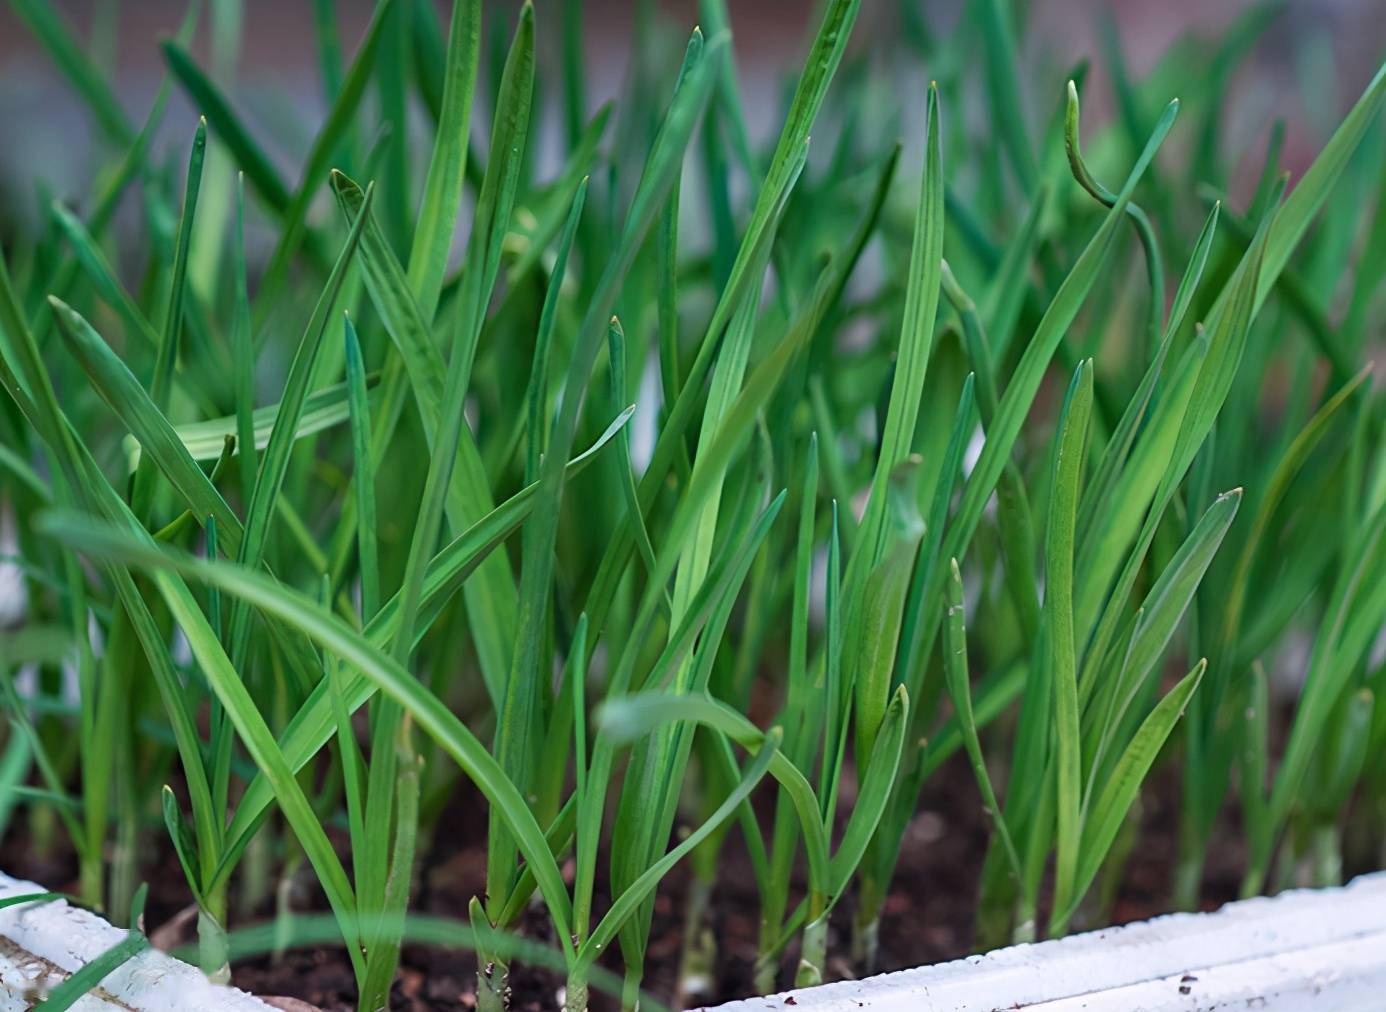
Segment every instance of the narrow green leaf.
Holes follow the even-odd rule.
[[[107,76],[83,51],[49,0],[12,0],[11,5],[91,109],[98,124],[110,140],[119,146],[129,146],[135,138],[135,132],[108,81]]]
[[[189,509],[199,518],[214,516],[220,524],[228,552],[236,553],[241,546],[243,531],[241,522],[189,453],[176,432],[123,362],[81,316],[55,296],[49,299],[61,334],[69,350],[83,367],[100,396],[116,413],[183,497]]]
[[[1016,72],[1018,60],[1008,5],[1001,0],[976,0],[976,14],[982,31],[988,96],[992,115],[1000,127],[1001,138],[1012,167],[1023,191],[1029,193],[1034,191],[1038,174],[1034,153],[1025,124],[1024,101],[1025,90],[1021,88]]]
[[[1266,542],[1271,520],[1294,480],[1311,457],[1328,431],[1337,414],[1370,375],[1371,367],[1367,366],[1350,382],[1325,401],[1291,443],[1279,460],[1259,499],[1256,514],[1237,559],[1226,593],[1226,610],[1223,626],[1224,642],[1222,656],[1230,659],[1233,645],[1241,632],[1242,615],[1247,603],[1252,564],[1260,552],[1269,548]]]
[[[946,686],[954,707],[958,728],[985,808],[1001,841],[1012,871],[1018,882],[1021,877],[1020,860],[999,804],[984,760],[972,705],[972,694],[968,670],[964,599],[961,575],[956,560],[950,560],[950,576],[947,601],[948,612],[944,627],[944,665]]]
[[[373,191],[368,189],[362,213],[356,220],[309,321],[292,362],[273,427],[261,461],[254,490],[246,511],[245,535],[237,555],[242,565],[255,566],[261,561],[270,524],[289,463],[289,455],[294,443],[322,339],[347,270],[351,263],[367,216]],[[233,667],[238,667],[246,653],[249,615],[244,606],[239,604],[232,611],[229,639]]]
[[[1106,750],[1132,702],[1159,660],[1190,603],[1237,513],[1242,494],[1239,488],[1219,496],[1205,512],[1192,532],[1162,571],[1141,605],[1130,642],[1119,666],[1113,673],[1111,685],[1103,687],[1107,705],[1102,708],[1102,718],[1091,730],[1100,736],[1096,748],[1090,750],[1089,775],[1095,777]],[[1085,740],[1090,736],[1085,728]]]
[[[128,339],[138,339],[149,349],[157,349],[160,343],[160,336],[133,298],[120,283],[113,268],[95,240],[77,218],[59,203],[55,202],[50,206],[53,218],[64,232],[72,246],[74,254],[101,298],[118,313],[124,325]]]
[[[670,694],[656,691],[608,699],[597,712],[597,724],[612,745],[634,741],[671,722],[695,722],[713,729],[748,749],[762,749],[767,737],[740,712],[702,693]],[[804,835],[810,882],[825,885],[829,883],[828,842],[818,811],[817,799],[804,776],[777,747],[772,756],[768,770],[790,795],[799,814]]]
[[[144,904],[148,885],[141,884],[136,893],[129,917],[131,926],[125,939],[83,965],[50,992],[46,998],[32,1008],[46,1012],[63,1012],[78,1002],[81,998],[94,989],[110,974],[150,946],[142,927]]]
[[[534,482],[452,540],[432,559],[425,576],[425,587],[420,610],[422,627],[463,585],[484,559],[518,528],[534,507],[539,485]],[[332,737],[335,728],[328,686],[319,684],[289,722],[281,737],[281,745],[293,769],[298,770]],[[246,789],[226,833],[228,857],[218,869],[218,881],[229,872],[235,857],[242,851],[273,798],[269,783],[259,776]],[[377,648],[388,647],[397,630],[399,602],[398,593],[383,605],[365,629],[366,638]],[[589,449],[569,463],[569,474],[582,472],[630,418],[630,410],[618,417]],[[363,704],[375,690],[374,682],[347,670],[343,694],[351,711]]]
[[[1108,249],[1134,187],[1170,129],[1179,106],[1172,102],[1164,113],[1118,195],[1118,199],[1060,287],[1038,325],[998,405],[996,419],[968,481],[954,521],[945,536],[941,557],[956,558],[962,557],[1009,456],[1055,350],[1080,309],[1106,259]],[[932,610],[926,604],[925,615],[941,612],[936,603],[942,600],[944,567],[936,567],[925,601],[935,603]],[[932,630],[923,638],[926,648],[933,636]],[[917,694],[919,686],[906,684]]]
[[[1386,621],[1386,581],[1369,579],[1386,561],[1386,505],[1379,506],[1363,532],[1350,543],[1322,625],[1316,638],[1300,700],[1271,793],[1269,843],[1285,823],[1297,801],[1314,752],[1321,741],[1332,710],[1345,691],[1356,668]],[[1264,872],[1269,855],[1253,854],[1252,868]]]
[[[184,820],[179,803],[170,786],[165,785],[161,793],[163,820],[188,885],[196,900],[202,901],[198,855],[196,842]]]
[[[479,53],[481,3],[476,0],[454,0],[449,30],[440,114],[435,140],[408,261],[409,288],[418,302],[424,321],[433,319],[452,241],[453,226],[460,206]]]
[[[1145,777],[1199,684],[1206,667],[1206,661],[1200,660],[1189,674],[1165,695],[1142,723],[1096,798],[1084,827],[1079,863],[1069,908],[1057,911],[1051,921],[1051,929],[1062,930],[1098,872]]]
[[[304,596],[236,564],[203,561],[171,550],[151,548],[113,529],[103,529],[87,521],[52,518],[46,528],[84,552],[110,557],[150,570],[177,621],[187,633],[194,652],[236,723],[239,734],[272,784],[276,796],[329,891],[335,908],[354,916],[349,885],[318,824],[284,756],[181,581],[174,574],[209,583],[301,631],[325,650],[329,650],[404,708],[473,780],[493,807],[504,812],[521,851],[535,873],[566,952],[573,951],[568,932],[567,893],[555,861],[522,796],[473,733],[434,694],[363,635]]]
[[[361,612],[363,619],[370,620],[379,608],[380,587],[375,500],[375,464],[370,447],[370,418],[367,398],[364,365],[358,338],[349,317],[344,317],[345,358],[353,453],[357,469],[354,485],[357,504],[357,525],[361,587]]]
[[[906,462],[894,475],[888,494],[890,502],[884,542],[879,559],[866,579],[857,599],[849,602],[844,647],[847,679],[855,698],[854,710],[857,766],[865,769],[880,725],[891,698],[896,655],[907,591],[924,527],[915,505],[912,462]]]
[[[206,120],[199,117],[189,160],[168,302],[149,396],[159,410],[166,410],[175,366],[179,358],[183,323],[186,276],[206,149]]]
[[[272,420],[268,416],[262,444],[255,425],[255,369],[245,248],[244,193],[244,173],[237,173],[236,222],[232,237],[232,265],[234,284],[234,300],[231,325],[231,338],[235,399],[234,427],[240,452],[239,461],[242,494],[248,497],[255,486],[257,451],[267,443]],[[194,459],[202,459],[187,438],[187,432],[180,432]],[[304,411],[304,420],[314,417],[314,408],[311,398]]]
[[[774,728],[764,736],[756,754],[743,772],[741,781],[716,810],[695,830],[687,835],[680,843],[652,865],[616,898],[610,909],[583,943],[577,957],[580,965],[594,960],[615,936],[623,924],[651,894],[669,870],[700,844],[736,811],[762,779],[775,759],[780,756],[779,747],[782,740],[782,730]]]
[[[251,185],[272,211],[281,216],[287,212],[291,199],[288,189],[268,156],[250,134],[221,91],[195,63],[182,44],[172,40],[160,44],[170,71],[188,93],[194,105],[206,119],[215,137],[225,145]]]
[[[1051,676],[1054,680],[1053,701],[1057,843],[1054,902],[1056,909],[1065,909],[1071,900],[1079,865],[1082,828],[1082,763],[1073,596],[1074,582],[1074,543],[1077,505],[1080,493],[1093,398],[1093,361],[1088,358],[1074,374],[1060,419],[1055,455],[1046,548],[1045,601]]]
[[[885,554],[883,523],[887,506],[887,485],[893,472],[906,457],[912,444],[921,396],[933,344],[935,318],[939,298],[944,224],[943,187],[937,87],[930,85],[926,109],[926,157],[915,221],[901,337],[884,430],[866,513],[862,523],[862,539],[849,565],[847,577],[849,594]]]
[[[1276,280],[1287,265],[1289,258],[1370,127],[1376,120],[1386,98],[1386,64],[1376,72],[1358,100],[1290,194],[1271,225],[1263,260],[1259,262],[1253,312],[1259,309]]]
[[[269,305],[286,275],[290,261],[297,251],[307,230],[306,218],[309,206],[323,184],[327,182],[330,165],[342,136],[355,120],[357,109],[372,72],[383,28],[389,21],[388,15],[396,0],[377,0],[371,20],[323,125],[315,137],[305,160],[298,185],[283,210],[283,220],[277,243],[263,274],[257,297],[257,307]]]

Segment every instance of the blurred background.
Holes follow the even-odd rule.
[[[1093,58],[1084,100],[1085,124],[1096,126],[1111,117],[1112,101],[1104,45],[1114,29],[1131,75],[1141,79],[1176,42],[1215,39],[1240,18],[1267,22],[1227,87],[1226,100],[1236,112],[1226,144],[1233,155],[1262,142],[1275,118],[1286,121],[1283,163],[1293,171],[1304,165],[1373,73],[1386,47],[1386,3],[1381,0],[1288,0],[1278,3],[1219,0],[1045,0],[1016,10],[1024,81],[1052,82],[1051,94],[1027,93],[1029,122],[1040,123],[1059,102],[1064,79],[1077,60]],[[290,177],[325,110],[315,35],[315,4],[309,0],[207,0],[193,49],[199,61],[232,96]],[[7,0],[0,7],[0,232],[33,225],[39,211],[33,180],[41,174],[57,197],[84,193],[105,152],[85,107],[19,15],[23,3]],[[163,68],[158,42],[174,33],[187,8],[185,0],[54,0],[53,5],[80,39],[112,40],[91,48],[94,61],[106,69],[131,120],[138,125],[153,99]],[[697,19],[697,0],[583,0],[588,112],[621,93],[632,61],[633,39],[641,39],[642,58],[675,66],[683,38]],[[772,137],[781,114],[788,70],[796,66],[817,19],[818,0],[729,0],[735,56],[754,138]],[[905,32],[924,30],[945,35],[961,15],[963,0],[867,0],[851,45],[891,87],[882,91],[882,119],[909,142],[926,78],[946,74],[947,68],[904,66],[898,41]],[[345,0],[334,7],[347,60],[365,28],[372,5],[368,0]],[[561,11],[559,0],[537,0],[536,11],[541,58],[557,61]],[[168,136],[187,137],[195,114],[177,88],[162,130]],[[488,22],[508,32],[515,3],[486,0]],[[218,59],[211,41],[214,32],[240,42],[238,58]],[[555,151],[561,115],[552,100],[541,132]]]

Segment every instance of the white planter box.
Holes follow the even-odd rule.
[[[1335,1012],[1378,1012],[1386,1007],[1386,872],[1361,877],[1342,889],[1304,890],[1230,904],[1215,913],[1170,915],[1139,923],[1036,944],[1016,946],[944,964],[728,1003],[716,1012],[760,1012],[785,1008],[813,1012],[991,1012],[1018,1008],[1043,1012],[1182,1012],[1233,1008],[1293,1012],[1318,1008]],[[61,979],[120,942],[127,933],[86,911],[55,901],[0,908],[0,1012],[27,1010]],[[208,1012],[272,1012],[270,1006],[238,990],[211,985],[197,969],[155,950],[146,950],[107,976],[100,989],[75,1004],[77,1012],[204,1010]],[[0,898],[44,891],[42,887],[0,874]]]
[[[0,1012],[22,1012],[29,1009],[75,970],[122,941],[128,933],[94,914],[59,900],[11,906],[0,910]],[[172,1012],[179,1009],[212,1012],[273,1012],[270,1006],[234,988],[211,985],[198,969],[153,949],[146,949],[109,974],[98,989],[71,1006],[77,1012],[113,1012],[118,1009],[145,1012]],[[0,898],[43,892],[44,887],[0,874]]]
[[[1195,1010],[1254,1009],[1282,1012],[1378,1012],[1386,1008],[1386,872],[1361,877],[1341,889],[1304,890],[1233,903],[1214,913],[1167,915],[1143,922],[1035,944],[1016,946],[953,962],[720,1005],[717,1012],[763,1012],[785,1008],[807,1012],[979,1012],[1018,1009],[1052,1012],[1191,1012]]]

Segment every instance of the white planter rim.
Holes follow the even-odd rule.
[[[1386,1006],[1386,872],[1361,876],[1343,888],[1297,891],[1232,903],[1213,913],[1171,915],[1051,941],[1011,947],[947,963],[742,1000],[718,1006],[715,1012],[762,1012],[775,1008],[820,1012],[994,1012],[1007,1008],[1044,1012],[1154,1012],[1249,1008],[1286,1011],[1316,1008],[1363,1012]],[[92,913],[59,900],[0,908],[0,1010],[25,1009],[68,975],[123,940],[127,933]],[[78,1012],[205,1010],[209,1012],[271,1012],[271,1006],[237,989],[210,984],[197,968],[149,948],[108,975],[99,989],[72,1006]],[[0,873],[0,899],[45,891],[41,886]]]
[[[59,899],[14,905],[0,909],[0,1010],[27,1010],[61,981],[126,938],[127,930],[113,926],[99,916]],[[111,1012],[116,1009],[162,1012],[197,1009],[207,1012],[273,1012],[271,1006],[235,988],[212,985],[199,969],[152,948],[142,951],[106,976],[99,988],[72,1005],[73,1012]],[[0,899],[49,891],[44,887],[0,873]]]
[[[1171,914],[1136,923],[1029,945],[1019,945],[951,962],[732,1002],[717,1007],[716,1012],[762,1012],[781,1009],[809,1012],[993,1012],[1007,1008],[1051,1012],[1164,1012],[1242,1008],[1297,1012],[1308,1009],[1361,1012],[1386,1008],[1386,872],[1361,876],[1342,888],[1290,891],[1277,896],[1229,903],[1216,912]]]

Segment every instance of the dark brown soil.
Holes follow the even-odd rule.
[[[972,915],[988,832],[970,773],[959,756],[930,778],[909,831],[881,925],[881,971],[956,959],[972,951]],[[485,860],[483,803],[469,786],[463,786],[439,822],[414,909],[465,920],[469,898],[482,892]],[[1114,924],[1142,919],[1168,910],[1177,818],[1177,770],[1156,774],[1143,797],[1141,844],[1132,853],[1115,900]],[[759,901],[743,846],[733,832],[726,845],[713,898],[714,929],[718,942],[716,993],[702,999],[712,1003],[755,994],[752,976]],[[295,997],[332,1012],[354,1009],[354,979],[341,949],[292,950],[276,961],[265,957],[236,964],[232,982],[257,994]],[[425,946],[406,946],[391,1006],[398,1012],[426,1012],[473,1008],[476,964],[470,953]],[[674,990],[681,946],[683,901],[688,871],[681,866],[664,883],[657,898],[645,983],[650,992],[667,1001]],[[75,866],[69,854],[36,854],[12,836],[0,854],[0,867],[59,888],[75,888]],[[1242,857],[1233,826],[1216,835],[1203,881],[1203,903],[1209,909],[1235,897]],[[145,923],[154,932],[189,902],[174,856],[164,845],[157,864],[144,870],[152,888]],[[559,976],[519,965],[510,976],[515,1010],[558,1009]],[[850,898],[836,912],[829,952],[847,952]],[[547,923],[537,909],[524,925],[527,936],[543,940]],[[838,963],[829,969],[841,976],[848,968]],[[151,830],[147,846],[164,838]],[[321,899],[309,896],[306,905],[319,906]]]

